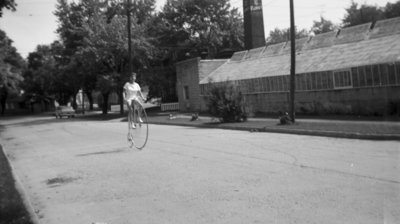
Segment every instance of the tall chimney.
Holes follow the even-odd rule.
[[[265,39],[263,19],[262,4],[262,0],[243,0],[244,22],[245,47],[247,50],[250,49],[261,47],[265,46]]]

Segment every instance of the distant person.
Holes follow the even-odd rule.
[[[140,103],[145,101],[145,100],[142,94],[140,85],[136,82],[136,80],[137,74],[133,72],[128,82],[126,82],[123,88],[123,95],[124,101],[127,105],[128,108],[130,112],[137,112],[138,116],[138,122],[143,122],[141,118],[141,112],[140,108],[142,107],[142,103]],[[134,122],[133,125],[134,127]]]

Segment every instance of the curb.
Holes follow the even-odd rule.
[[[277,133],[294,134],[301,135],[318,136],[323,137],[344,138],[352,139],[371,140],[395,140],[400,141],[400,135],[383,134],[379,135],[371,134],[351,133],[347,132],[325,131],[313,131],[301,129],[294,130],[292,129],[279,129],[269,128],[265,128],[260,131],[267,132],[273,132]]]
[[[159,125],[164,125],[183,126],[187,127],[208,128],[213,128],[229,130],[234,130],[256,132],[274,133],[289,134],[303,135],[314,136],[326,137],[341,138],[353,139],[370,140],[389,140],[400,141],[400,135],[392,134],[373,134],[351,133],[347,132],[325,131],[316,131],[301,129],[294,129],[274,128],[270,128],[266,127],[262,128],[240,127],[230,126],[232,127],[226,126],[216,126],[205,124],[197,124],[177,123],[173,123],[158,121],[149,121],[149,123]]]
[[[8,164],[9,164],[11,171],[12,177],[13,177],[16,189],[17,190],[28,213],[30,217],[30,221],[34,224],[41,224],[37,215],[28,196],[27,195],[26,191],[22,184],[20,179],[17,174],[16,175],[15,169],[11,163],[4,150],[2,145],[0,143],[0,150],[3,151],[4,154]]]

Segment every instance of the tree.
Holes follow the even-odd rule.
[[[112,91],[115,91],[118,86],[118,84],[116,81],[116,80],[119,76],[119,75],[115,73],[110,73],[112,74],[104,74],[98,78],[97,87],[97,88],[100,92],[102,95],[103,99],[102,108],[102,112],[103,114],[107,114],[108,112],[108,102],[109,96]]]
[[[384,9],[384,17],[386,18],[390,18],[399,17],[400,15],[400,0],[395,3],[387,3]]]
[[[290,39],[290,29],[283,29],[275,28],[275,30],[271,31],[270,32],[269,36],[266,41],[268,46],[269,45],[284,42],[289,41]],[[296,33],[295,37],[296,39],[309,36],[308,35],[308,31],[304,29],[303,29],[299,31],[298,32],[296,27]]]
[[[76,52],[79,47],[83,45],[84,33],[83,35],[82,24],[84,23],[84,19],[90,15],[85,15],[84,9],[82,4],[73,2],[69,4],[67,0],[57,0],[56,10],[54,13],[58,19],[58,27],[56,31],[59,35],[61,43],[65,46],[65,51],[63,55],[66,57],[66,63],[68,63],[68,59]]]
[[[375,22],[382,19],[387,19],[400,16],[400,1],[393,3],[387,3],[385,7],[380,7],[369,5],[363,4],[360,6],[354,2],[346,9],[346,13],[342,21],[344,27],[347,27],[361,24],[371,22]]]
[[[54,98],[60,98],[56,95],[60,90],[65,88],[64,83],[60,82],[60,74],[57,69],[56,59],[54,55],[54,43],[51,45],[38,45],[35,51],[30,53],[28,56],[28,63],[27,68],[23,74],[24,80],[23,88],[25,92],[25,96],[29,99],[31,103],[39,103],[42,107],[43,110],[46,110],[48,105],[53,102]],[[67,100],[58,100],[62,103]]]
[[[155,4],[156,0],[145,0],[147,1],[139,0],[133,0],[133,2],[129,11],[130,11],[131,15],[133,15],[139,25],[140,24],[147,23],[148,19],[152,17],[153,17],[153,13],[155,10]],[[105,14],[107,18],[109,22],[115,15],[124,16],[126,15],[126,5],[127,1],[113,0],[109,0],[105,2],[107,3],[107,9],[105,10]]]
[[[85,66],[80,57],[76,55],[84,45],[84,35],[83,24],[91,15],[90,10],[88,10],[82,2],[77,3],[75,2],[68,3],[68,0],[57,0],[56,10],[54,13],[58,19],[58,23],[59,25],[56,31],[59,35],[62,47],[57,48],[61,51],[57,61],[58,77],[56,84],[58,85],[60,90],[57,97],[63,104],[71,98],[73,98],[72,105],[76,110],[76,95],[81,88],[83,88],[83,82],[85,74],[84,71]],[[98,2],[93,0],[88,0],[89,3]]]
[[[87,33],[86,46],[82,51],[82,55],[92,54],[94,60],[93,63],[97,68],[91,67],[97,74],[97,78],[96,88],[102,93],[104,102],[102,105],[103,114],[107,114],[108,108],[108,96],[113,91],[118,91],[119,84],[122,77],[119,74],[126,69],[128,53],[126,44],[127,40],[126,27],[126,22],[116,18],[112,19],[109,24],[104,18],[99,18],[88,22],[84,27]]]
[[[10,95],[14,95],[19,94],[20,84],[23,80],[21,73],[24,68],[25,64],[22,58],[16,50],[12,45],[12,40],[7,37],[6,33],[2,30],[0,30],[0,96],[1,114],[3,115],[5,111],[5,106],[8,99]]]
[[[122,114],[122,87],[129,63],[133,64],[135,70],[139,70],[147,67],[156,50],[153,45],[151,36],[148,35],[149,26],[148,22],[152,17],[152,12],[155,7],[155,0],[141,1],[134,1],[134,5],[128,10],[133,14],[134,20],[131,28],[133,35],[131,41],[133,44],[133,60],[128,63],[128,51],[127,47],[128,39],[127,32],[126,1],[114,0],[90,0],[68,3],[68,0],[58,0],[57,9],[55,13],[59,20],[59,26],[57,30],[60,36],[64,49],[60,63],[63,73],[70,78],[66,81],[70,84],[69,88],[77,91],[82,87],[85,93],[89,93],[100,86],[104,89],[110,89],[103,87],[108,83],[103,80],[107,80],[112,90],[117,92],[120,98]],[[92,109],[92,103],[91,94],[87,94]],[[104,95],[108,91],[102,91]],[[107,112],[103,107],[103,111]]]
[[[81,49],[81,50],[77,52],[74,56],[74,60],[79,63],[79,69],[78,69],[81,75],[80,77],[83,94],[87,94],[86,95],[89,101],[89,109],[93,111],[93,105],[94,101],[91,93],[96,90],[97,86],[98,71],[101,70],[98,66],[94,53],[84,48]]]
[[[347,7],[346,9],[346,13],[342,21],[344,27],[348,27],[362,24],[370,22],[374,22],[383,18],[384,18],[384,14],[382,9],[376,6],[369,5],[363,4],[359,7],[358,4],[353,1],[352,2],[348,9]]]
[[[328,32],[331,31],[333,31],[337,26],[333,24],[330,20],[326,20],[325,18],[321,16],[320,19],[320,21],[313,21],[313,25],[311,29],[311,33],[312,31],[315,35]]]
[[[5,9],[10,10],[15,11],[16,9],[17,4],[16,4],[14,0],[1,0],[0,3],[0,17],[2,17],[3,9],[3,8],[7,8]]]
[[[97,68],[102,68],[96,70],[98,74],[98,81],[97,86],[101,88],[104,99],[108,99],[108,95],[113,91],[117,92],[120,99],[121,108],[122,110],[122,87],[124,83],[129,64],[128,59],[128,53],[127,44],[129,40],[127,32],[127,21],[125,15],[116,13],[112,16],[106,16],[98,10],[93,17],[85,22],[83,27],[85,32],[85,47],[82,48],[83,52],[92,54],[96,60]],[[148,34],[147,20],[141,20],[139,24],[138,15],[134,15],[134,17],[131,29],[132,33],[131,39],[133,55],[133,59],[131,63],[136,71],[146,68],[153,56],[156,49],[152,43],[153,39]],[[136,7],[144,6],[144,10],[138,10],[141,12],[153,9],[149,5],[143,4]],[[107,102],[103,106],[103,113],[107,113]]]
[[[228,19],[227,23],[226,23],[223,28],[228,31],[225,31],[227,35],[223,36],[223,39],[222,48],[229,48],[236,51],[239,51],[244,49],[244,29],[243,20],[240,14],[239,13],[237,8],[233,8],[229,13]]]
[[[160,15],[166,27],[170,37],[176,36],[180,37],[174,43],[170,43],[174,47],[178,47],[184,51],[186,51],[183,55],[191,54],[192,56],[199,56],[205,51],[209,58],[214,58],[217,52],[225,48],[230,47],[239,48],[243,49],[243,31],[243,25],[242,18],[236,9],[230,9],[229,0],[222,0],[218,1],[210,0],[168,0],[165,5]],[[170,41],[174,38],[168,38]]]

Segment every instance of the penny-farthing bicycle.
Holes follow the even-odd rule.
[[[149,132],[147,115],[145,110],[142,104],[136,102],[132,102],[134,105],[134,109],[133,111],[130,107],[128,114],[128,144],[130,148],[136,147],[135,148],[140,150],[144,148],[147,142],[148,138],[148,134]]]

